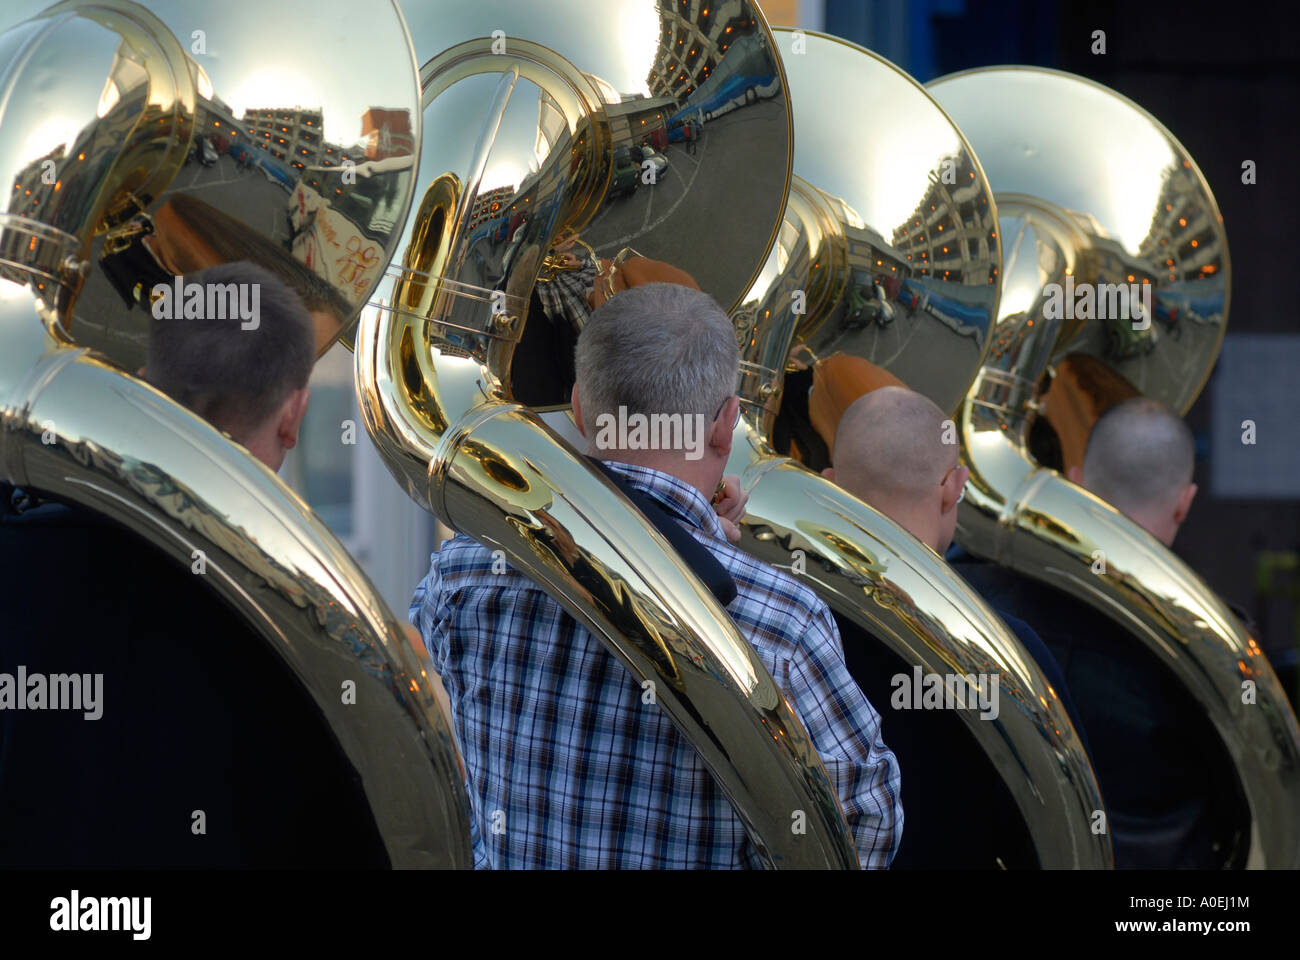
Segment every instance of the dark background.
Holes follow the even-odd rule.
[[[1225,218],[1232,266],[1228,334],[1300,334],[1296,302],[1297,263],[1287,237],[1297,233],[1300,187],[1296,166],[1300,156],[1300,28],[1300,5],[1287,3],[1033,2],[1026,0],[920,0],[869,3],[864,0],[825,0],[825,30],[868,47],[895,61],[921,82],[972,67],[1018,63],[1063,69],[1104,83],[1147,109],[1178,137],[1204,172]],[[1258,622],[1269,651],[1297,643],[1297,575],[1293,567],[1265,584],[1265,569],[1279,552],[1284,567],[1293,562],[1300,539],[1300,499],[1249,500],[1216,498],[1210,484],[1210,465],[1216,452],[1209,438],[1214,375],[1187,416],[1197,438],[1197,498],[1174,549],[1227,599],[1246,609]],[[1300,445],[1300,424],[1288,415],[1285,437],[1267,440]],[[1257,184],[1241,184],[1242,161],[1255,160]],[[1093,30],[1106,31],[1106,54],[1092,54]]]

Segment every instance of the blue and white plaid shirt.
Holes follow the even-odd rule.
[[[409,619],[419,628],[449,697],[466,768],[476,868],[756,868],[762,864],[740,821],[696,753],[657,705],[642,703],[642,687],[604,647],[531,580],[513,569],[494,574],[492,552],[463,534],[444,542],[413,598]],[[738,594],[727,609],[808,730],[842,805],[864,868],[887,868],[896,850],[903,824],[897,761],[881,740],[879,715],[853,681],[845,665],[838,630],[828,608],[812,591],[728,543],[715,512],[700,492],[666,472],[610,461],[609,466],[675,515],[689,519],[688,530],[715,555],[736,582]]]

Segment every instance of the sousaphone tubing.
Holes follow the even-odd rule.
[[[953,74],[926,86],[970,138],[995,192],[1006,263],[992,349],[962,408],[963,455],[972,472],[956,535],[967,549],[1080,598],[1114,620],[1176,677],[1210,718],[1227,751],[1250,814],[1236,851],[1226,850],[1224,860],[1253,866],[1295,867],[1300,860],[1300,730],[1279,682],[1254,637],[1199,576],[1141,527],[1037,460],[1031,449],[1031,427],[1044,410],[1060,443],[1061,467],[1079,463],[1091,423],[1108,403],[1141,392],[1184,414],[1200,392],[1215,362],[1228,318],[1230,266],[1224,222],[1204,176],[1175,136],[1139,106],[1100,84],[1070,74],[1029,67],[998,67]],[[1085,306],[1082,287],[1107,291]],[[1075,290],[1068,312],[1060,300]]]

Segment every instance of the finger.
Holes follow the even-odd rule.
[[[716,506],[717,512],[731,521],[738,522],[744,517],[749,495],[740,488],[738,476],[728,475],[723,478],[724,496]]]
[[[720,480],[711,502],[721,512],[722,505],[736,500],[740,490],[737,475],[724,475]]]
[[[738,543],[741,538],[741,533],[740,529],[736,524],[726,517],[720,516],[719,521],[728,540],[733,543]]]
[[[747,497],[732,504],[721,504],[718,509],[719,515],[735,523],[739,523],[746,514]]]

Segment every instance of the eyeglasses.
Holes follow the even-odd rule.
[[[729,396],[722,401],[711,419],[716,420],[721,414],[727,403],[733,397]],[[738,403],[735,417],[731,426],[731,430],[734,431],[740,419],[740,407]]]

